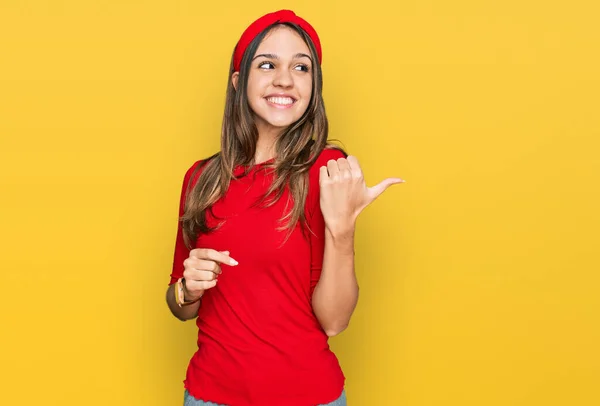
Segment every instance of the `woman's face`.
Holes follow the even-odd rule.
[[[312,57],[308,46],[297,32],[287,26],[278,26],[270,31],[265,37],[259,46],[250,66],[247,89],[247,93],[249,104],[255,116],[255,120],[259,133],[283,130],[296,121],[304,114],[310,102],[312,91]]]

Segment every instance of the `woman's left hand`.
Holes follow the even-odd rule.
[[[399,178],[388,178],[373,187],[367,187],[357,157],[349,156],[345,159],[329,160],[326,166],[320,167],[320,205],[327,228],[331,231],[338,231],[342,232],[352,230],[359,214],[391,185],[406,182]]]

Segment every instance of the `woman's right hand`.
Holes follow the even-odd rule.
[[[211,249],[197,248],[190,251],[189,257],[184,260],[184,269],[183,276],[185,280],[185,301],[194,301],[203,295],[205,290],[216,287],[218,276],[222,273],[220,264],[224,264],[234,266],[239,263],[229,256],[229,251],[218,251]]]

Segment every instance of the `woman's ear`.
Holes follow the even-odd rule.
[[[237,87],[239,78],[239,71],[238,73],[237,71],[232,74],[232,83],[235,90],[237,91]]]

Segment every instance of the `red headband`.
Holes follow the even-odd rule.
[[[282,10],[267,14],[255,21],[245,30],[236,46],[234,56],[234,71],[239,71],[243,55],[247,48],[254,38],[264,30],[275,23],[293,23],[299,26],[308,34],[315,46],[320,64],[322,61],[322,53],[320,41],[316,31],[309,23],[290,10]]]

